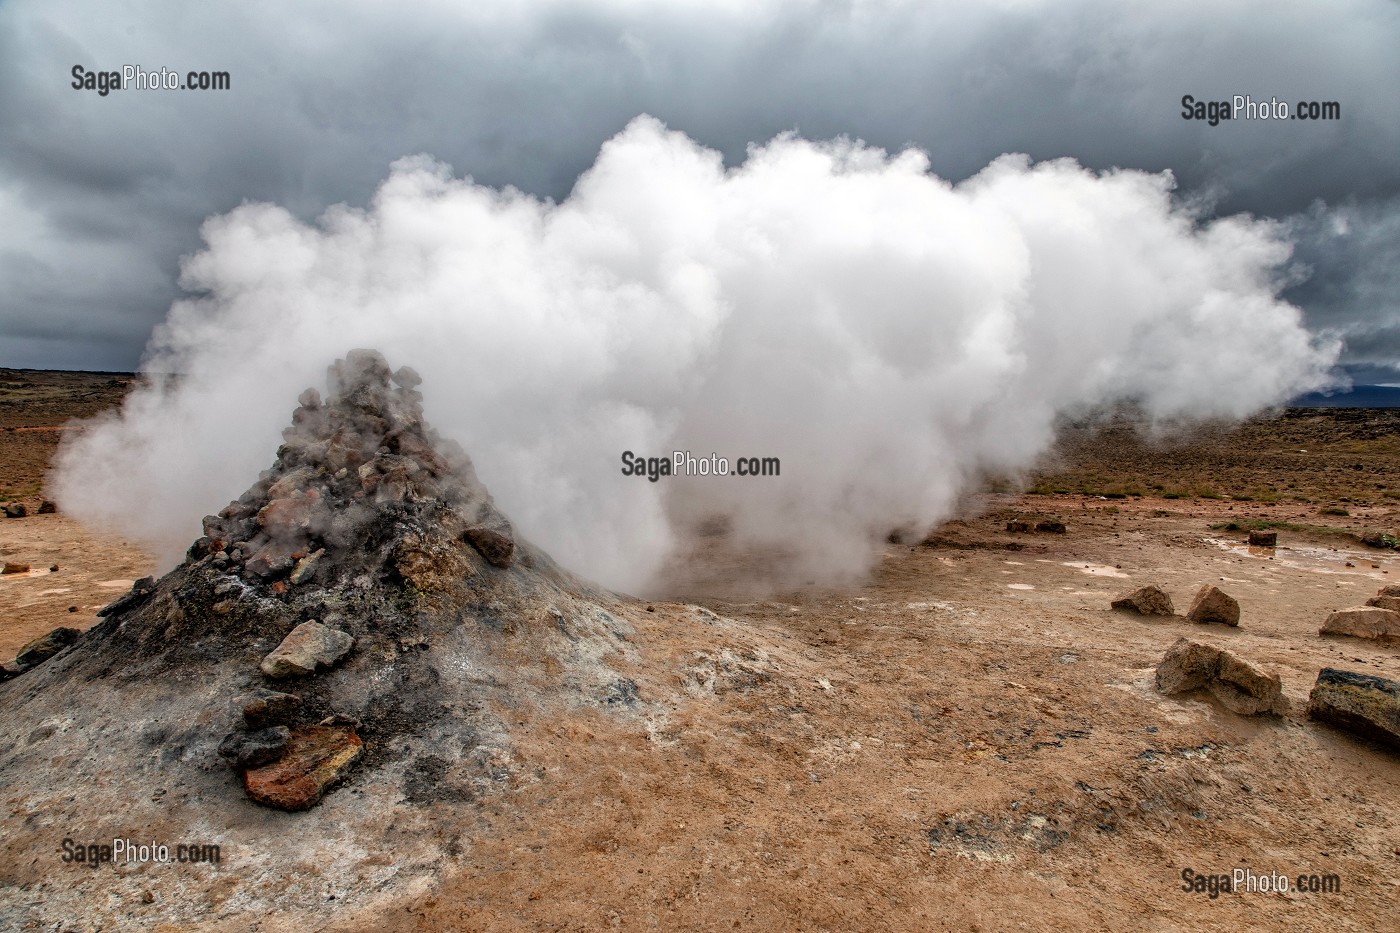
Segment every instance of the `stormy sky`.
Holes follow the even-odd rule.
[[[1343,366],[1356,382],[1400,382],[1400,7],[1390,0],[1127,4],[1098,0],[967,5],[924,2],[658,3],[539,0],[498,4],[338,2],[205,4],[79,0],[0,0],[0,340],[0,366],[131,370],[179,291],[180,259],[200,250],[202,221],[249,201],[272,201],[309,220],[339,201],[362,207],[401,156],[425,152],[479,183],[563,200],[606,141],[643,112],[740,163],[748,147],[791,129],[812,140],[845,135],[893,151],[912,146],[928,152],[931,171],[957,182],[1004,153],[1021,152],[1036,160],[1070,156],[1092,169],[1172,170],[1180,193],[1210,215],[1243,212],[1276,219],[1296,246],[1285,296],[1304,310],[1309,328],[1344,340]],[[1340,121],[1195,122],[1181,118],[1183,94],[1203,100],[1258,99],[1337,101]],[[71,87],[74,68],[227,71],[232,85],[225,91],[128,90],[104,95]]]

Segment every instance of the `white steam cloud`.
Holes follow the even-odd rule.
[[[724,515],[740,546],[786,551],[792,575],[832,579],[866,571],[890,528],[933,526],[982,472],[1025,470],[1051,441],[1056,413],[1128,397],[1157,417],[1241,417],[1323,384],[1337,349],[1312,340],[1294,307],[1278,299],[1289,248],[1276,224],[1239,216],[1204,223],[1172,197],[1172,177],[1131,171],[1090,172],[1069,159],[1038,164],[1009,154],[957,186],[932,175],[922,152],[888,153],[846,140],[817,143],[786,135],[751,151],[740,167],[645,116],[604,145],[569,197],[559,204],[454,178],[448,167],[423,156],[399,160],[365,211],[338,205],[311,225],[272,204],[249,204],[205,222],[206,250],[185,260],[181,285],[197,296],[177,303],[149,346],[145,369],[183,375],[132,395],[122,412],[64,447],[56,479],[60,501],[79,518],[118,525],[172,561],[199,532],[199,519],[242,491],[270,463],[299,391],[324,382],[326,365],[353,347],[372,347],[421,372],[429,422],[470,451],[482,479],[521,532],[575,570],[617,587],[645,588],[693,519]],[[674,451],[781,458],[780,478],[663,478],[659,483],[620,475],[622,451],[661,457]]]

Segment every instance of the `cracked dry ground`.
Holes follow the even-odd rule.
[[[889,546],[871,583],[858,587],[785,593],[760,601],[657,601],[634,637],[639,656],[618,671],[639,684],[640,705],[504,711],[516,743],[516,777],[509,789],[479,798],[460,824],[440,828],[457,841],[430,887],[375,911],[330,910],[315,920],[225,915],[217,929],[440,930],[837,930],[1200,929],[1367,930],[1400,928],[1400,756],[1309,721],[1301,710],[1319,667],[1333,666],[1400,679],[1400,649],[1350,639],[1323,639],[1316,632],[1329,610],[1358,603],[1400,575],[1398,555],[1282,532],[1277,552],[1251,551],[1211,525],[1232,517],[1295,518],[1298,507],[1209,501],[1104,500],[1064,497],[986,497],[981,516],[943,529],[940,547]],[[1201,701],[1163,698],[1152,689],[1152,666],[1182,634],[1217,644],[1280,674],[1294,711],[1279,721],[1244,719]],[[1240,599],[1244,616],[1237,630],[1109,612],[1111,597],[1147,581],[1163,584],[1181,612],[1200,583],[1213,582]],[[1234,869],[1339,875],[1342,893],[1221,896],[1182,892],[1181,871],[1225,872]],[[127,552],[93,546],[79,525],[58,515],[0,523],[8,547],[75,547],[94,581],[108,578],[101,561]],[[1001,529],[1024,509],[1065,520],[1069,534],[1008,535]],[[258,853],[232,845],[222,866],[187,871],[234,875],[257,864]],[[360,843],[392,863],[393,826]],[[5,579],[9,593],[54,586],[51,579]],[[307,876],[287,883],[314,884],[318,856],[307,852]],[[726,582],[721,568],[696,591],[717,592]]]
[[[874,581],[858,589],[790,594],[760,603],[703,602],[737,628],[661,602],[636,641],[646,647],[636,676],[645,698],[674,686],[682,698],[633,721],[603,714],[526,721],[516,732],[522,764],[538,776],[502,799],[483,802],[481,826],[446,883],[384,919],[393,930],[792,929],[796,930],[1239,929],[1400,929],[1400,757],[1309,721],[1302,711],[1318,669],[1328,665],[1400,678],[1397,649],[1315,634],[1328,609],[1357,603],[1400,575],[1400,560],[1374,552],[1333,552],[1327,542],[1285,541],[1276,554],[1234,548],[1207,529],[1227,507],[1210,501],[1160,516],[1160,502],[1126,503],[1113,515],[1094,501],[1065,497],[1049,502],[1070,525],[1069,535],[1006,535],[998,531],[1024,500],[989,499],[988,512],[954,530],[969,547],[889,547]],[[1165,699],[1152,689],[1152,667],[1182,634],[1210,641],[1280,673],[1294,712],[1280,720],[1247,720],[1201,701]],[[1150,580],[1162,583],[1182,610],[1200,583],[1215,582],[1241,599],[1244,620],[1235,630],[1109,612],[1111,596]],[[1217,898],[1182,891],[1181,871],[1338,874],[1341,894],[1242,894]]]

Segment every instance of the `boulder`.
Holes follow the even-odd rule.
[[[1310,695],[1308,710],[1310,717],[1381,742],[1400,750],[1400,683],[1381,677],[1350,672],[1332,668],[1325,668],[1320,671],[1315,685]]]
[[[1330,613],[1318,634],[1356,637],[1377,640],[1400,639],[1400,612],[1375,606],[1365,606],[1343,609]]]
[[[1374,607],[1400,612],[1400,596],[1376,596],[1367,600],[1367,606]]]
[[[1239,626],[1240,609],[1237,601],[1213,585],[1206,584],[1202,586],[1193,600],[1186,614],[1187,620],[1198,623],[1224,624],[1231,626]]]
[[[343,779],[350,768],[363,755],[364,745],[353,728],[336,726],[300,726],[291,730],[288,744],[278,761],[244,772],[245,791],[252,800],[264,806],[289,811],[305,810],[313,806],[332,788]]]
[[[253,731],[235,731],[226,736],[218,748],[218,754],[234,768],[238,770],[260,767],[279,760],[290,743],[290,731],[286,726],[278,725]]]
[[[1169,595],[1157,585],[1147,585],[1112,601],[1111,607],[1116,610],[1132,611],[1142,615],[1159,615],[1170,616],[1174,614],[1174,605]]]
[[[37,514],[55,514],[58,510],[56,504],[50,500],[44,499],[38,507],[37,510]]]
[[[21,647],[15,658],[15,666],[20,673],[48,660],[76,641],[81,633],[79,629],[68,627],[59,627],[45,635],[32,640]]]
[[[260,729],[270,726],[287,724],[301,708],[302,703],[300,697],[294,694],[278,692],[259,687],[250,694],[242,698],[242,715],[249,728]]]
[[[1157,666],[1155,680],[1158,691],[1170,696],[1201,691],[1206,691],[1228,709],[1242,715],[1281,714],[1287,711],[1287,700],[1282,696],[1281,679],[1277,674],[1268,675],[1253,665],[1223,649],[1182,638],[1169,649]]]
[[[314,673],[318,670],[333,667],[349,652],[355,639],[349,634],[314,621],[308,621],[296,626],[271,653],[264,658],[260,665],[262,672],[273,679]]]
[[[1276,547],[1277,543],[1277,531],[1255,531],[1250,531],[1248,535],[1248,544],[1253,546],[1272,547]]]

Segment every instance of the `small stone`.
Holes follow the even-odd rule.
[[[251,728],[259,729],[274,725],[287,724],[300,710],[302,702],[298,695],[259,688],[243,698],[242,716]]]
[[[1044,520],[1036,523],[1035,528],[1036,532],[1063,534],[1067,533],[1067,528],[1063,522],[1056,520]]]
[[[326,550],[323,548],[299,559],[289,579],[291,585],[300,585],[313,577],[320,560]]]
[[[1376,606],[1366,606],[1343,609],[1330,613],[1318,634],[1348,636],[1378,640],[1388,640],[1400,638],[1400,612]]]
[[[234,768],[240,770],[259,767],[272,763],[282,756],[290,741],[290,731],[286,726],[278,725],[249,732],[236,731],[227,735],[218,747],[218,754]]]
[[[1171,647],[1157,666],[1155,680],[1158,691],[1170,696],[1203,690],[1211,694],[1228,709],[1242,715],[1281,714],[1287,711],[1287,702],[1282,693],[1280,677],[1276,674],[1271,676],[1229,652],[1212,646],[1182,638]]]
[[[148,576],[134,581],[131,590],[97,612],[98,617],[105,617],[122,612],[147,600],[156,590],[154,577]]]
[[[27,670],[51,658],[76,641],[81,633],[79,629],[68,627],[60,627],[27,643],[20,649],[15,658],[15,665],[21,671]]]
[[[58,510],[56,504],[48,499],[43,499],[37,509],[37,514],[55,514]]]
[[[1374,607],[1400,612],[1400,596],[1377,596],[1368,599],[1367,606]]]
[[[1237,601],[1213,585],[1206,584],[1202,586],[1193,600],[1186,616],[1189,621],[1199,623],[1222,624],[1238,627],[1240,616],[1240,609]]]
[[[1133,611],[1143,615],[1159,615],[1170,616],[1174,614],[1174,606],[1169,595],[1157,585],[1147,585],[1112,601],[1111,609]]]
[[[55,564],[50,566],[49,572],[51,573],[58,572],[60,569],[59,565]]]
[[[25,564],[6,562],[0,568],[0,574],[7,575],[26,573],[30,572],[30,566]]]
[[[277,647],[262,660],[260,667],[266,676],[273,679],[314,673],[318,670],[331,668],[346,656],[353,645],[355,639],[349,634],[314,621],[308,621],[296,626]]]
[[[364,744],[352,728],[332,726],[300,726],[292,730],[289,743],[280,759],[273,763],[246,771],[244,775],[245,790],[251,799],[264,806],[289,811],[305,810],[313,806],[332,788],[343,779],[350,768],[363,754]]]
[[[1332,668],[1322,668],[1310,696],[1308,711],[1311,717],[1378,741],[1400,750],[1400,683],[1381,677],[1350,672]]]
[[[1277,531],[1263,531],[1255,530],[1248,533],[1248,544],[1252,546],[1271,547],[1276,547],[1277,543]]]

